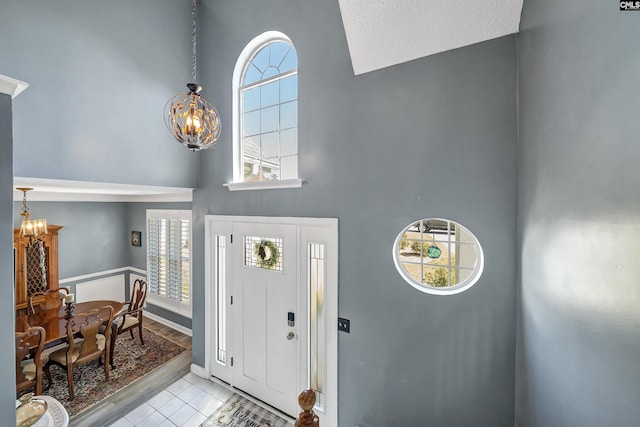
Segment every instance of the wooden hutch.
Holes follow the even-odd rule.
[[[31,292],[39,291],[59,290],[58,252],[58,236],[59,230],[64,226],[51,225],[47,225],[47,233],[32,239],[42,241],[44,249],[44,269],[43,273],[46,278],[42,283],[34,284],[29,278],[34,268],[40,269],[42,267],[30,265],[28,256],[29,238],[20,235],[20,228],[14,229],[15,291],[16,313],[18,315],[25,314],[29,304],[29,297]],[[44,299],[43,295],[34,298],[33,302],[34,306],[39,305]]]

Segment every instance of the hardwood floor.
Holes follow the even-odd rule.
[[[191,336],[182,333],[178,331],[153,320],[147,317],[145,317],[143,321],[143,326],[158,334],[182,345],[191,348],[192,343]]]
[[[152,396],[180,378],[189,372],[193,353],[189,350],[132,384],[117,392],[113,395],[74,417],[70,421],[70,426],[86,427],[105,426],[111,424],[143,403]],[[191,337],[150,319],[145,317],[143,323],[145,327],[162,336],[191,348]]]

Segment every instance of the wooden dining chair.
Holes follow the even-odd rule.
[[[69,290],[63,287],[56,290],[49,290],[45,292],[35,292],[30,294],[28,300],[29,308],[29,312],[33,314],[41,311],[50,310],[56,310],[60,308],[64,300],[65,294],[69,294]],[[41,300],[39,304],[34,305],[35,300],[39,299],[39,297],[44,297],[44,300]]]
[[[111,327],[104,328],[104,332],[100,333],[101,325],[111,325],[114,315],[114,309],[108,305],[100,308],[77,314],[67,320],[67,346],[51,353],[44,367],[44,371],[51,384],[52,380],[50,370],[51,365],[56,365],[66,370],[70,400],[75,399],[73,379],[73,370],[75,366],[97,360],[100,365],[104,356],[104,367],[105,381],[109,382],[109,371]]]
[[[124,303],[128,305],[127,311],[123,311],[117,323],[117,336],[129,330],[132,339],[134,339],[133,329],[137,328],[140,341],[144,345],[142,332],[143,316],[143,307],[146,299],[148,287],[147,282],[140,279],[136,279],[132,287],[131,300]]]
[[[42,376],[43,368],[42,353],[44,346],[46,336],[44,328],[37,326],[28,328],[25,332],[15,332],[15,339],[16,363],[16,392],[18,393],[34,386],[36,395],[42,395]]]

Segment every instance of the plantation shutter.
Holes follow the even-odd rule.
[[[147,264],[147,270],[150,292],[155,294],[183,304],[190,304],[190,255],[191,223],[189,211],[159,211],[149,210],[147,214],[148,233]]]

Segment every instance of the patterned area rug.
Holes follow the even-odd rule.
[[[117,338],[115,349],[115,357],[116,369],[110,371],[110,382],[105,382],[103,366],[98,367],[97,360],[74,368],[74,382],[75,400],[69,401],[66,372],[57,366],[51,366],[50,371],[53,378],[53,386],[42,393],[53,397],[61,402],[71,417],[78,414],[156,369],[189,349],[164,338],[143,327],[143,334],[145,345],[141,345],[136,331],[134,334],[135,340],[132,340],[128,333],[123,334]],[[46,376],[43,380],[43,387],[47,384]]]
[[[234,394],[212,415],[200,426],[203,427],[285,427],[289,425],[288,421],[272,413],[237,394]]]

